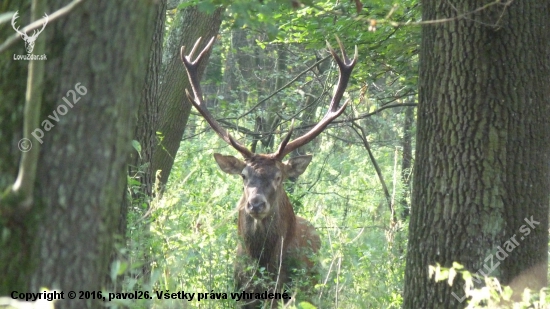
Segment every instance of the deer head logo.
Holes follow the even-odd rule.
[[[18,33],[19,33],[25,42],[25,46],[28,53],[31,54],[34,48],[35,42],[38,36],[44,29],[47,24],[49,19],[47,14],[45,14],[45,21],[43,24],[42,29],[37,32],[37,30],[34,30],[32,35],[30,36],[29,37],[25,31],[20,31],[18,26],[17,28],[14,21],[19,17],[18,15],[18,11],[16,11],[12,18],[12,22],[11,23],[14,30]]]

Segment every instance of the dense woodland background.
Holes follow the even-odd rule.
[[[187,77],[178,55],[182,44],[190,48],[199,37],[217,39],[206,67],[201,68],[202,84],[210,111],[236,137],[257,152],[271,152],[295,119],[297,136],[324,116],[338,75],[326,48],[326,41],[335,46],[338,35],[349,54],[356,44],[360,56],[346,92],[352,104],[322,135],[290,156],[309,153],[315,156],[305,174],[286,184],[296,213],[310,220],[320,232],[323,244],[318,258],[322,269],[313,304],[319,308],[523,308],[548,308],[547,287],[550,126],[550,5],[547,0],[519,1],[396,1],[244,1],[62,1],[4,1],[0,4],[0,214],[0,297],[0,305],[20,306],[10,297],[11,291],[36,292],[43,290],[116,292],[151,291],[153,299],[112,301],[78,299],[55,302],[57,308],[234,308],[234,300],[158,300],[154,291],[231,292],[236,239],[236,204],[241,194],[241,180],[221,172],[212,157],[213,152],[236,155],[208,126],[186,99]],[[47,61],[15,61],[12,54],[26,54],[24,41],[16,36],[10,22],[16,10],[21,17],[16,22],[21,28],[48,13],[51,18],[38,39],[33,54],[47,54]],[[50,117],[78,82],[88,90],[57,122]],[[310,309],[299,294],[294,294],[290,306]],[[19,142],[24,137],[31,139],[33,149],[22,153]],[[40,127],[45,132],[42,145],[30,133]],[[500,260],[497,248],[504,248],[509,256]],[[42,122],[49,119],[54,126],[46,131]],[[509,246],[514,236],[520,245]],[[64,7],[63,16],[53,14]],[[520,231],[528,225],[529,235]],[[520,295],[525,287],[532,293]]]

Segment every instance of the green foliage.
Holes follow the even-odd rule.
[[[253,32],[266,34],[265,38],[257,40],[256,44],[264,49],[269,44],[283,43],[288,44],[304,44],[306,50],[323,49],[327,40],[334,44],[334,36],[339,36],[349,49],[354,45],[359,46],[360,58],[351,85],[360,85],[366,82],[386,79],[397,87],[396,91],[402,94],[415,93],[417,78],[417,55],[420,32],[419,27],[410,25],[421,20],[417,0],[398,1],[380,0],[368,2],[358,13],[355,1],[301,1],[302,5],[298,7],[291,6],[289,0],[271,0],[259,1],[237,0],[220,0],[200,1],[186,1],[182,6],[196,5],[207,11],[212,11],[221,4],[227,7],[225,25],[235,29],[249,29]],[[386,88],[383,93],[387,96]]]
[[[263,27],[266,32],[273,38],[277,33],[278,29],[277,24],[277,20],[273,17],[275,12],[285,11],[288,10],[289,0],[269,0],[259,1],[237,0],[214,0],[210,1],[192,0],[181,4],[178,8],[183,8],[196,5],[201,10],[207,12],[213,12],[218,6],[224,6],[228,8],[227,13],[227,18],[233,27],[237,28],[246,26],[251,27]]]
[[[454,262],[452,267],[448,268],[442,267],[438,264],[429,268],[429,274],[437,282],[446,280],[451,287],[459,274],[464,281],[468,304],[468,308],[512,308],[516,309],[533,308],[548,308],[550,304],[549,288],[544,288],[537,292],[533,292],[526,288],[523,292],[521,301],[514,302],[512,299],[513,291],[509,286],[502,286],[496,277],[483,277],[465,270],[461,264]],[[474,288],[474,281],[484,283],[484,287]]]
[[[399,180],[398,152],[403,134],[404,113],[398,109],[389,109],[372,117],[365,116],[384,105],[415,100],[416,66],[419,28],[391,26],[387,21],[408,22],[420,19],[416,1],[392,2],[381,0],[370,3],[359,13],[352,1],[311,1],[308,5],[293,10],[288,1],[188,1],[184,5],[196,5],[209,12],[219,5],[227,5],[226,19],[206,73],[210,79],[202,83],[209,109],[235,137],[249,145],[272,134],[277,143],[294,118],[297,135],[303,133],[301,126],[316,122],[325,114],[337,76],[336,68],[327,61],[305,73],[306,69],[326,55],[325,39],[337,48],[333,34],[340,36],[349,55],[358,44],[359,59],[346,95],[353,102],[341,119],[358,118],[355,122],[366,130],[369,143],[391,193],[394,207],[407,195]],[[362,143],[350,128],[349,120],[330,127],[303,150],[314,154],[314,159],[304,174],[295,182],[287,181],[286,187],[297,214],[309,220],[321,234],[322,246],[316,257],[320,266],[320,282],[315,288],[315,297],[308,299],[298,290],[292,290],[292,308],[400,308],[406,243],[406,222],[392,222],[387,199],[381,189],[380,181]],[[137,286],[149,287],[154,291],[233,292],[233,269],[237,239],[235,206],[242,192],[240,180],[219,170],[212,156],[214,152],[234,155],[235,151],[219,139],[201,118],[191,116],[167,186],[161,199],[153,201],[148,210],[144,201],[134,201],[129,217],[130,259],[115,268],[112,274],[129,273],[134,275],[125,282],[124,289],[131,290]],[[234,300],[208,300],[185,302],[185,307],[234,308]],[[274,130],[264,128],[265,135],[257,136],[257,119],[280,121]],[[152,308],[181,308],[181,301],[155,300]],[[273,151],[273,145],[262,140],[258,145],[258,152]],[[140,268],[148,264],[152,265],[150,278],[140,277]],[[380,21],[375,32],[367,31],[372,18]],[[144,250],[152,255],[152,261],[142,259]],[[139,193],[139,183],[133,183],[132,193]],[[303,72],[288,88],[282,86]],[[240,39],[254,44],[239,44]]]
[[[401,302],[400,293],[403,278],[404,262],[405,234],[402,229],[389,229],[384,227],[390,216],[378,206],[385,199],[381,196],[377,179],[362,149],[358,147],[349,147],[344,151],[345,144],[322,137],[320,142],[321,150],[315,154],[313,162],[296,183],[288,183],[292,188],[291,198],[296,204],[297,213],[311,221],[320,232],[323,245],[317,257],[321,267],[321,280],[315,291],[314,302],[322,308],[335,306],[343,308],[398,308]],[[162,199],[151,204],[151,232],[150,249],[153,254],[153,290],[201,292],[230,292],[234,290],[232,277],[236,243],[236,215],[235,206],[242,192],[240,180],[219,170],[212,156],[213,152],[230,153],[235,152],[210,131],[204,132],[206,124],[201,118],[191,117],[187,139],[182,142],[169,183]],[[198,308],[199,304],[216,308],[233,308],[234,300],[205,300],[189,303],[189,307]],[[154,300],[154,308],[170,308],[171,300]],[[296,294],[296,308],[312,308],[302,301],[302,294]],[[138,256],[141,248],[135,247],[133,255]],[[137,237],[133,228],[130,237]],[[383,151],[376,151],[383,157]]]

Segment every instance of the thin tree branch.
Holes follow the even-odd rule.
[[[359,136],[362,141],[364,146],[368,153],[371,161],[375,169],[383,189],[388,205],[391,214],[392,222],[397,222],[397,218],[391,202],[391,197],[380,168],[373,154],[366,136],[364,129],[353,121],[352,120],[351,125],[352,130]]]
[[[400,107],[411,106],[415,107],[419,104],[415,103],[398,103],[394,104],[389,104],[382,107],[372,112],[368,113],[362,114],[356,117],[351,119],[352,121],[362,119],[367,118],[374,115],[379,113],[384,110],[390,108]]]
[[[5,205],[9,214],[20,217],[32,207],[33,203],[33,191],[35,183],[37,165],[39,157],[39,144],[37,143],[33,150],[30,140],[32,130],[39,126],[42,97],[44,70],[44,61],[29,61],[23,124],[23,139],[19,141],[19,145],[24,145],[21,143],[29,143],[29,148],[23,151],[17,177],[10,191],[6,195],[1,197],[2,202],[6,200],[11,201],[10,205]],[[45,8],[45,1],[37,0],[33,0],[31,7],[31,19],[38,18],[42,13]],[[45,46],[45,41],[36,41],[35,50],[40,54],[44,52]]]
[[[244,117],[249,114],[263,103],[274,96],[279,92],[290,86],[293,83],[299,78],[314,68],[318,65],[331,57],[331,55],[329,54],[312,65],[299,74],[294,78],[286,84],[276,90],[268,96],[260,101],[245,113],[238,117],[237,119]]]
[[[389,104],[382,107],[372,112],[363,114],[356,117],[338,120],[334,120],[329,126],[332,126],[336,124],[348,123],[352,122],[356,120],[364,119],[377,114],[386,109],[392,108],[405,107],[410,106],[415,107],[419,104],[415,103],[397,103],[395,104]],[[258,138],[268,134],[287,133],[288,130],[276,132],[276,131],[267,132],[259,133],[252,131],[244,127],[235,125],[227,120],[236,119],[232,117],[233,118],[219,118],[216,120],[220,123],[225,125],[224,128],[229,129],[234,129],[238,132]],[[316,124],[309,124],[295,127],[294,130],[304,130],[312,127]],[[200,114],[191,112],[192,115],[200,116],[198,115]],[[241,118],[242,116],[237,117]]]
[[[404,22],[406,23],[399,22],[395,22],[383,20],[376,20],[380,23],[386,22],[395,27],[402,26],[407,26],[426,25],[444,23],[457,20],[468,17],[468,16],[481,11],[487,9],[492,6],[501,4],[505,6],[504,12],[506,9],[514,0],[510,0],[503,2],[500,0],[496,0],[486,4],[478,8],[468,12],[466,12],[454,17],[441,19],[432,20],[416,22]],[[500,22],[500,17],[495,24],[491,24],[481,23],[494,27],[498,27],[498,23]],[[501,16],[504,14],[502,13]]]
[[[497,27],[507,7],[511,5],[515,0],[509,0],[505,2],[501,0],[493,0],[495,1],[486,4],[471,11],[463,13],[459,15],[454,17],[432,20],[416,22],[396,22],[388,20],[388,19],[392,14],[395,9],[393,8],[388,15],[384,18],[375,20],[377,24],[385,23],[389,24],[394,27],[407,26],[411,26],[424,25],[444,23],[468,17],[468,16],[473,14],[487,9],[492,6],[497,5],[502,5],[505,7],[499,18],[495,24],[489,26]],[[343,12],[339,11],[328,11],[321,7],[314,5],[310,5],[310,6],[319,10],[335,16],[343,16],[348,15]],[[361,20],[359,19],[365,20],[366,16],[362,15],[355,18]],[[369,22],[372,19],[368,19]]]

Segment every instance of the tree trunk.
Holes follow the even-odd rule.
[[[185,89],[191,89],[187,79],[186,73],[180,59],[180,46],[186,46],[186,53],[190,52],[195,42],[199,37],[203,38],[200,48],[212,37],[218,34],[223,9],[219,8],[211,14],[202,13],[195,7],[189,7],[181,11],[178,11],[175,17],[164,47],[163,56],[163,61],[160,75],[159,114],[159,130],[162,136],[153,156],[153,171],[161,170],[160,184],[165,185],[167,181],[189,117],[191,105],[185,94]],[[202,77],[205,67],[199,68],[198,77]]]
[[[428,275],[428,266],[438,264],[449,268],[453,261],[463,264],[469,272],[498,277],[504,284],[512,283],[521,292],[524,287],[538,289],[546,285],[548,236],[549,140],[550,91],[549,42],[550,32],[549,1],[514,1],[509,6],[495,5],[464,16],[487,3],[479,0],[451,1],[423,0],[423,21],[456,17],[448,22],[424,25],[420,60],[418,126],[408,253],[405,277],[404,308],[462,308],[466,306],[462,279],[456,279],[451,288],[445,281],[436,284]],[[500,247],[506,249],[507,256],[496,254]],[[514,239],[520,244],[515,246],[504,243]]]
[[[123,197],[119,219],[119,234],[122,246],[126,244],[128,212],[132,204],[136,206],[137,217],[145,216],[149,208],[150,203],[154,195],[155,172],[152,168],[151,164],[157,144],[156,133],[158,127],[159,91],[160,87],[159,80],[159,72],[162,61],[162,48],[165,29],[166,9],[166,0],[158,2],[153,39],[150,43],[150,53],[145,84],[142,93],[137,116],[137,123],[134,133],[134,140],[139,143],[139,154],[136,148],[131,151],[130,161],[128,169],[129,177],[135,179],[140,185],[139,190],[134,190],[133,184],[128,184],[129,187],[125,187],[122,193]],[[147,285],[151,267],[150,254],[149,250],[142,250],[138,252],[144,256],[132,258],[137,263],[141,264],[141,271],[138,276],[145,278],[142,282]],[[146,249],[149,245],[149,230],[150,224],[149,220],[143,220],[137,228],[135,234],[140,235],[136,242]],[[124,259],[118,252],[113,252],[111,260]],[[120,289],[121,285],[112,285]]]
[[[225,68],[223,77],[226,90],[225,89],[224,93],[229,102],[240,102],[243,106],[247,103],[248,97],[246,90],[250,91],[255,88],[253,84],[251,80],[254,76],[253,70],[255,59],[244,50],[256,47],[254,42],[247,39],[248,30],[242,29],[235,29],[230,32],[230,41],[229,50],[226,55]]]
[[[15,214],[21,219],[6,216],[3,210],[1,223],[2,236],[0,294],[5,295],[16,289],[22,292],[41,292],[43,287],[65,292],[65,299],[56,303],[56,308],[101,308],[104,301],[79,299],[78,291],[100,291],[104,288],[121,201],[121,193],[126,181],[126,167],[135,120],[134,112],[143,87],[154,26],[156,8],[153,2],[120,1],[83,2],[67,15],[49,23],[39,38],[45,40],[46,54],[40,129],[44,132],[39,157],[33,205],[28,212]],[[20,91],[17,81],[19,76],[15,75],[2,80],[11,91]],[[66,1],[49,1],[48,14],[64,5]],[[7,132],[16,137],[20,127],[11,127]],[[68,291],[77,291],[77,299],[68,300]],[[22,61],[12,61],[12,65],[19,66]],[[37,140],[31,140],[36,147],[41,143]],[[4,263],[7,257],[11,257],[10,263]],[[11,206],[3,204],[4,210]],[[12,103],[21,105],[22,101]]]

